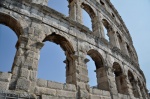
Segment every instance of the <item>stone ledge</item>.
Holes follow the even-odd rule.
[[[52,89],[58,89],[62,90],[71,91],[75,92],[76,90],[76,86],[74,84],[70,84],[64,83],[65,84],[61,83],[52,81],[40,79],[37,79],[37,83],[36,81],[37,85],[37,87],[49,88]]]
[[[1,73],[0,74],[0,81],[9,82],[11,78],[12,74],[10,73],[3,72]]]

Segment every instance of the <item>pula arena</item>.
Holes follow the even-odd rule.
[[[68,17],[48,7],[48,0],[0,0],[0,23],[5,25],[11,28],[16,34],[18,38],[16,45],[17,50],[12,67],[11,72],[0,72],[0,99],[149,99],[148,92],[146,85],[146,80],[142,71],[139,66],[137,54],[133,45],[131,37],[128,30],[125,25],[122,19],[114,7],[109,0],[68,0],[69,13]],[[44,45],[45,41],[55,42],[53,43],[59,44],[64,51],[66,56],[66,60],[64,61],[66,64],[66,83],[64,84],[42,79],[37,78],[38,63],[41,49]],[[91,57],[95,63],[96,69],[95,71],[97,79],[97,86],[91,88],[88,83],[89,81],[87,66],[87,62],[90,60],[85,57],[88,55]],[[83,25],[82,18],[82,8],[89,14],[92,24],[92,31],[87,27]],[[109,41],[105,39],[104,28],[106,28]]]

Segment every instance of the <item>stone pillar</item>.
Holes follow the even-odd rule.
[[[143,99],[148,99],[148,96],[145,90],[144,86],[141,86],[141,92]]]
[[[75,54],[68,54],[68,52],[65,52],[66,58],[66,60],[64,61],[66,64],[66,83],[71,84],[75,84],[76,86],[76,79],[77,81],[76,76],[76,67],[77,63],[76,65],[77,62],[76,62],[78,58],[78,56],[75,52]]]
[[[125,54],[129,56],[129,54],[126,43],[125,41],[122,41],[122,50]]]
[[[80,98],[81,99],[89,99],[89,89],[90,91],[89,87],[90,88],[88,84],[89,79],[88,76],[88,72],[86,64],[88,61],[87,60],[89,59],[86,59],[86,55],[83,51],[79,51],[78,54],[79,54],[77,68],[76,66],[77,75],[76,79],[77,78],[78,93],[78,94]]]
[[[23,56],[24,54],[24,60],[25,61],[21,62],[21,64],[19,68],[19,72],[17,81],[16,86],[16,90],[21,90],[27,92],[33,92],[36,84],[37,69],[39,57],[39,51],[38,49],[40,45],[40,49],[43,45],[43,43],[33,41],[33,40],[29,38],[26,42],[26,46],[25,44],[24,49],[25,47],[24,51]]]
[[[25,49],[28,39],[29,38],[22,36],[20,36],[16,45],[17,51],[15,56],[13,65],[12,70],[12,75],[9,87],[10,90],[15,90],[18,77],[19,77],[20,69],[21,68],[23,63],[24,63],[25,59],[24,53],[25,55],[26,47]]]
[[[69,17],[73,20],[78,22],[82,24],[82,13],[81,2],[78,0],[73,0],[69,5]]]
[[[142,96],[142,95],[139,84],[138,83],[137,81],[136,85],[139,96],[139,99],[144,99]]]
[[[118,90],[118,93],[122,93],[121,86],[122,88],[121,83],[120,81],[121,77],[122,76],[117,76],[119,77],[115,77],[117,90]]]
[[[141,98],[141,95],[138,93],[140,92],[138,88],[138,82],[136,81],[134,81],[130,83],[134,83],[132,85],[133,93],[136,98]]]
[[[128,88],[129,88],[128,84],[126,80],[126,78],[127,76],[123,74],[124,75],[119,76],[120,78],[121,79],[122,79],[121,92],[123,94],[128,94],[129,92]]]
[[[119,43],[116,32],[112,31],[109,31],[108,34],[110,41],[110,42],[113,47],[118,47],[120,49]]]
[[[96,70],[97,81],[98,85],[98,87],[99,89],[109,91],[109,87],[107,74],[106,69],[105,67],[102,67]]]
[[[103,29],[102,23],[100,18],[101,16],[99,14],[93,18],[92,21],[92,27],[94,35],[100,38],[104,38],[105,34],[104,36],[104,32],[101,32]]]
[[[113,69],[111,67],[107,66],[106,69],[107,67],[106,71],[107,69],[107,74],[109,85],[110,90],[112,99],[118,99],[119,98],[118,95],[118,90],[117,90],[115,77]]]
[[[131,84],[128,78],[126,76],[125,81],[126,82],[128,89],[128,93],[127,94],[131,97],[129,98],[134,99],[133,89]]]
[[[100,30],[101,38],[105,38],[104,27],[101,19],[99,19],[99,26]],[[99,13],[98,16],[100,17]]]

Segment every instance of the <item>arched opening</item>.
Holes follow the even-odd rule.
[[[93,10],[89,5],[82,3],[81,7],[83,8],[83,18],[85,19],[82,19],[85,26],[87,26],[90,30],[95,31],[96,30],[95,27],[96,23],[97,23],[95,19],[96,16]]]
[[[88,54],[86,58],[90,61],[87,63],[88,74],[89,80],[88,84],[89,82],[90,87],[97,88],[97,80],[95,70],[96,70],[95,63],[92,58],[91,58]]]
[[[0,68],[3,68],[3,69],[0,70],[2,70],[6,72],[6,71],[10,71],[10,68],[12,73],[13,71],[11,80],[14,79],[12,80],[14,81],[10,82],[9,89],[11,90],[15,89],[16,82],[18,73],[19,73],[17,69],[16,71],[14,68],[15,66],[17,67],[21,65],[19,64],[15,64],[17,60],[18,59],[19,59],[17,54],[18,52],[18,47],[19,45],[15,43],[17,43],[17,40],[15,40],[19,38],[22,33],[23,35],[23,28],[22,28],[20,23],[16,19],[9,15],[8,14],[0,13],[0,24],[2,24],[6,26],[3,26],[7,28],[3,30],[6,31],[6,32],[6,33],[1,31],[0,32],[0,36],[3,38],[1,39],[0,37],[0,40],[4,41],[2,42],[0,42],[1,44],[0,43],[1,49],[0,54],[0,62],[2,62],[0,65]],[[6,65],[7,68],[5,69],[4,70],[4,66],[1,65],[1,64]],[[5,56],[6,57],[8,58],[5,58],[5,61],[1,61],[2,58],[3,60]],[[2,54],[3,53],[7,55],[2,56],[1,53],[2,50]],[[9,31],[10,31],[12,32],[8,34],[7,32]],[[16,36],[13,35],[15,32]],[[11,28],[13,31],[13,32],[10,30]],[[6,38],[6,35],[10,35],[8,36]],[[8,62],[6,63],[2,64],[4,63],[3,62]],[[7,41],[7,45],[5,44]],[[9,40],[9,45],[8,43]],[[7,49],[2,49],[5,48]],[[16,44],[16,48],[15,47]],[[8,55],[9,53],[9,57]],[[9,27],[6,27],[7,26]]]
[[[1,15],[0,20],[0,24],[3,24],[7,26],[13,30],[17,36],[19,39],[19,37],[23,32],[23,30],[21,26],[18,21],[14,18],[6,14],[0,13],[0,17]],[[14,26],[14,24],[15,24],[15,25]]]
[[[92,31],[92,24],[91,19],[88,13],[84,10],[82,11],[83,13],[83,24],[86,26]]]
[[[40,54],[40,58],[38,70],[38,78],[40,78],[54,81],[64,83],[66,82],[65,69],[65,63],[62,61],[64,61],[66,57],[64,52],[59,45],[56,44],[52,42],[46,41],[44,43],[44,47],[41,49]],[[57,73],[57,75],[54,74]]]
[[[16,44],[19,37],[23,32],[22,28],[21,27],[21,26],[17,20],[9,15],[1,13],[0,14],[0,44],[1,48],[0,53],[0,70],[4,72],[8,71],[6,72],[10,71],[12,72],[13,67],[13,63],[16,51],[15,45],[17,48]]]
[[[16,53],[16,49],[15,46],[17,41],[17,37],[14,31],[12,30],[8,27],[4,25],[0,24],[0,44],[1,48],[0,53],[0,71],[4,72],[8,72],[8,71],[10,72],[12,68],[13,63],[15,54]]]
[[[75,79],[73,75],[75,74],[75,67],[74,60],[72,56],[73,54],[74,56],[74,52],[73,48],[69,42],[63,37],[54,33],[50,35],[45,38],[43,42],[45,42],[47,44],[51,42],[53,42],[51,47],[50,46],[48,51],[48,49],[46,49],[48,53],[45,53],[45,57],[49,59],[44,60],[45,63],[43,65],[47,62],[49,61],[53,61],[53,62],[46,65],[49,65],[44,68],[47,69],[48,74],[50,72],[49,77],[50,77],[50,75],[52,75],[51,78],[49,78],[47,79],[51,80],[55,80],[55,81],[64,83],[64,82],[68,83],[75,84]],[[38,70],[39,72],[42,76],[46,76],[45,71],[43,70]],[[39,69],[44,67],[40,64],[39,65]],[[58,44],[57,47],[56,49],[56,44]],[[59,49],[62,48],[63,50],[63,51]],[[52,51],[52,52],[50,55],[49,53]],[[39,77],[41,76],[38,73]],[[43,72],[44,74],[44,75],[42,74]],[[55,76],[59,75],[58,76],[58,77]],[[44,59],[39,59],[42,60]],[[66,82],[65,80],[66,77]],[[64,72],[66,71],[66,73]],[[61,46],[58,46],[59,45]],[[66,67],[66,70],[65,69]]]
[[[105,39],[108,41],[110,41],[109,38],[110,33],[112,32],[111,29],[110,25],[107,20],[103,19],[102,20],[103,26],[104,32],[103,30],[105,37]]]
[[[114,72],[116,83],[117,88],[118,92],[119,93],[123,94],[127,94],[127,90],[125,80],[125,76],[124,78],[122,70],[119,64],[115,62],[114,62],[113,66]]]
[[[137,88],[135,79],[131,71],[128,71],[128,78],[132,87],[132,89],[134,97],[138,98],[139,96],[138,89]]]
[[[104,65],[103,59],[99,52],[93,49],[91,50],[89,50],[87,54],[88,55],[89,55],[94,62],[96,70],[95,69],[97,80],[97,88],[103,90],[109,90],[108,85],[108,83],[106,79],[104,78],[107,77],[107,76]]]
[[[49,0],[48,2],[48,6],[53,9],[67,16],[69,15],[68,1],[66,0]],[[70,0],[69,0],[69,2],[73,2]]]

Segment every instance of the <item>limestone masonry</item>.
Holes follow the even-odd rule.
[[[122,19],[114,7],[109,0],[68,0],[69,6],[69,16],[67,17],[60,13],[52,9],[47,6],[49,0],[0,0],[0,23],[6,25],[11,28],[15,32],[18,37],[18,41],[16,45],[17,50],[12,67],[12,71],[8,73],[0,72],[0,99],[149,99],[148,92],[146,85],[146,80],[142,71],[139,66],[137,54],[133,45],[131,37],[128,30],[125,25]],[[64,51],[66,56],[66,83],[64,84],[37,78],[38,63],[40,54],[40,50],[44,45],[45,41],[55,42],[53,43],[59,44]],[[89,83],[88,85],[89,80],[87,66],[86,62],[90,61],[85,57],[88,55],[91,57],[95,63],[96,68],[95,72],[97,77],[97,86],[90,88]],[[92,31],[82,24],[82,10],[83,9],[88,13],[91,18],[92,24]],[[109,41],[105,39],[104,28],[106,28]],[[15,97],[13,98],[7,98],[9,97]]]

